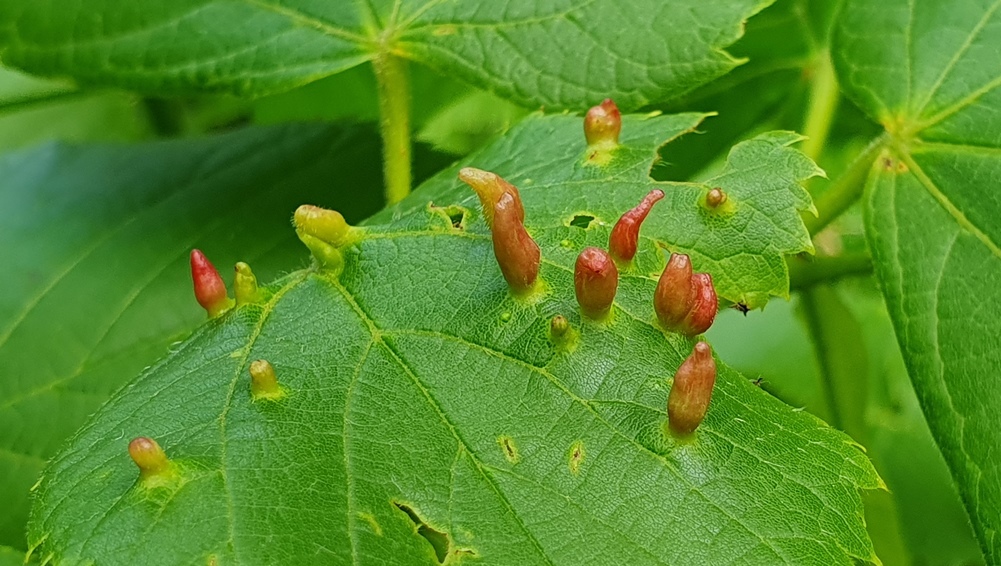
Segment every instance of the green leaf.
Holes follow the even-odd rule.
[[[592,216],[597,224],[609,230],[624,211],[636,205],[653,188],[663,189],[667,195],[643,225],[645,245],[691,254],[695,269],[711,273],[719,296],[733,302],[741,302],[753,308],[763,306],[771,295],[788,296],[788,275],[784,255],[814,251],[798,211],[812,209],[810,198],[799,182],[823,172],[790,145],[802,138],[789,132],[769,132],[733,147],[725,167],[703,183],[661,183],[650,180],[650,163],[661,145],[695,129],[705,115],[683,114],[668,116],[624,117],[623,142],[629,146],[618,149],[605,169],[588,163],[579,118],[569,116],[537,117],[520,122],[505,137],[430,180],[422,192],[377,215],[374,221],[385,221],[393,215],[420,209],[430,199],[435,202],[458,202],[471,210],[478,201],[473,193],[455,177],[458,168],[468,165],[493,171],[520,187],[544,186],[547,190],[538,212],[544,222],[568,226],[576,215]],[[710,212],[699,204],[711,187],[723,187],[733,208],[724,213]],[[657,279],[664,264],[659,260],[652,262],[636,262],[636,273]]]
[[[612,95],[623,108],[633,108],[677,95],[719,77],[740,63],[722,50],[740,36],[743,21],[768,4],[771,0],[641,0],[624,4],[615,0],[565,0],[498,2],[491,0],[334,2],[255,0],[149,0],[139,4],[126,0],[94,0],[65,3],[31,0],[7,0],[0,8],[0,59],[42,75],[71,75],[82,82],[110,84],[159,93],[210,90],[255,94],[283,91],[347,69],[380,56],[393,55],[408,58],[490,90],[529,107],[577,108]]]
[[[359,218],[379,207],[378,192],[357,190],[378,187],[378,139],[370,129],[338,130],[324,125],[253,129],[220,137],[126,147],[110,146],[82,147],[55,145],[0,156],[0,248],[4,250],[5,279],[0,289],[0,448],[0,487],[5,509],[0,515],[0,543],[23,547],[29,492],[48,457],[118,388],[206,317],[192,296],[186,253],[194,246],[203,249],[229,281],[235,260],[249,261],[262,278],[303,265],[289,259],[295,239],[288,230],[290,214],[301,200],[338,205],[351,217]]]
[[[655,282],[644,274],[623,273],[611,321],[581,322],[572,289],[574,257],[583,246],[607,241],[609,225],[592,221],[587,229],[565,223],[577,211],[636,204],[620,177],[645,176],[657,146],[696,125],[700,115],[626,120],[626,144],[606,168],[581,165],[588,153],[582,144],[560,143],[571,128],[580,139],[580,117],[535,117],[490,149],[499,160],[502,146],[536,182],[522,184],[527,226],[543,250],[542,289],[530,298],[512,299],[494,259],[489,231],[469,201],[436,178],[400,208],[365,226],[360,241],[345,250],[343,271],[302,270],[273,283],[267,303],[245,305],[208,324],[111,400],[80,432],[45,472],[30,528],[30,541],[56,563],[311,563],[431,564],[474,557],[486,564],[578,563],[582,556],[597,564],[846,563],[877,561],[865,531],[858,491],[882,485],[865,456],[847,436],[765,394],[721,363],[712,406],[693,442],[678,442],[662,434],[670,377],[692,347],[692,341],[656,328],[651,301]],[[176,475],[158,488],[139,483],[125,446],[139,434],[156,438],[175,463]],[[784,133],[752,142],[755,160],[733,159],[732,177],[757,169],[781,171],[795,160]],[[270,361],[286,394],[278,401],[251,401],[248,363],[259,358]],[[569,318],[576,338],[570,347],[555,348],[548,338],[549,320],[558,313]],[[662,251],[644,242],[636,261],[641,265],[664,264]],[[569,183],[587,173],[604,190]],[[548,143],[531,152],[533,135],[546,131]],[[143,533],[141,546],[121,533]]]
[[[0,566],[23,566],[25,563],[25,555],[24,551],[5,546],[0,546]],[[31,562],[28,564],[35,564],[35,562]]]
[[[995,188],[1001,176],[1001,78],[996,61],[1001,48],[1001,3],[974,1],[896,0],[877,4],[855,0],[847,2],[837,29],[835,59],[843,86],[861,107],[887,129],[886,147],[873,165],[865,199],[867,231],[882,286],[908,368],[929,423],[960,489],[989,563],[1001,561],[1001,464],[996,453],[1001,441],[1001,384],[994,378],[1001,361],[996,337],[1001,334],[1001,246],[1001,201]]]

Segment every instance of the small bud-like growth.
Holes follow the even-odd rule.
[[[558,341],[564,338],[570,330],[570,325],[568,320],[562,315],[557,315],[551,319],[550,328],[550,334],[554,341]]]
[[[519,222],[524,222],[524,210],[518,189],[513,185],[494,173],[470,167],[466,167],[461,169],[458,175],[459,179],[471,187],[478,196],[480,200],[487,225],[493,227],[494,209],[501,197],[505,194],[512,195]]]
[[[294,212],[294,225],[299,236],[306,235],[310,236],[335,247],[340,247],[348,243],[353,229],[347,223],[342,215],[337,211],[325,209],[311,205],[302,205]]]
[[[190,265],[195,296],[199,304],[206,310],[210,317],[215,317],[231,307],[232,303],[227,294],[227,289],[219,273],[213,265],[200,250],[193,249],[190,254]]]
[[[681,365],[676,372],[667,402],[669,430],[676,436],[685,436],[693,433],[703,420],[709,407],[716,377],[716,367],[710,347],[706,342],[697,342],[692,353]]]
[[[494,220],[492,230],[492,238],[495,255],[503,275],[513,293],[522,294],[532,289],[538,276],[541,258],[540,250],[523,225],[523,212],[520,205],[510,193],[503,193],[494,207]]]
[[[616,293],[618,282],[618,271],[612,258],[603,250],[593,247],[583,249],[576,261],[574,275],[576,297],[584,315],[591,318],[602,318],[608,314]]]
[[[128,448],[129,455],[140,470],[140,477],[144,478],[166,473],[170,468],[171,464],[165,453],[157,442],[147,437],[137,437],[130,442]]]
[[[714,209],[725,203],[727,199],[727,195],[719,186],[709,191],[706,196],[706,205],[710,208]]]
[[[340,268],[343,262],[342,256],[339,249],[352,243],[356,236],[356,229],[347,224],[342,215],[338,212],[310,205],[302,205],[295,212],[293,220],[298,237],[310,250],[313,255],[322,266],[328,269],[336,270]]]
[[[659,280],[654,297],[654,308],[660,322],[669,330],[691,336],[703,333],[712,325],[718,308],[718,300],[710,275],[703,273],[693,274],[690,259],[686,254],[672,254]]]
[[[249,367],[249,372],[251,376],[251,391],[253,400],[264,399],[276,400],[283,397],[284,393],[278,382],[276,373],[272,365],[267,360],[254,360]]]
[[[237,305],[260,302],[261,295],[256,278],[249,265],[243,262],[238,262],[235,266],[234,289],[236,301]]]
[[[618,145],[622,124],[620,111],[611,99],[605,99],[602,103],[589,109],[585,116],[584,123],[584,131],[588,146],[593,148],[598,146],[613,147]]]
[[[647,194],[637,206],[623,214],[613,228],[609,240],[609,250],[614,258],[621,262],[629,262],[636,255],[640,228],[653,206],[665,196],[663,191],[656,189]]]

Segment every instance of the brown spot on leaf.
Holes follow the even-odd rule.
[[[510,436],[504,435],[498,437],[497,441],[500,446],[505,457],[511,464],[517,464],[520,460],[520,456],[514,441]]]
[[[585,451],[583,441],[579,440],[573,443],[570,448],[569,455],[568,466],[572,474],[577,475],[581,464],[585,456]]]

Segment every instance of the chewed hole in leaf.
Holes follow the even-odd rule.
[[[417,528],[417,534],[427,540],[431,545],[434,550],[438,562],[442,564],[444,563],[448,555],[449,548],[451,544],[449,535],[433,528],[426,524],[412,508],[404,504],[397,502],[392,502],[396,507],[405,513]]]
[[[443,207],[439,207],[432,204],[430,208],[432,211],[446,218],[447,218],[453,229],[464,230],[468,213],[466,208],[456,205],[451,205]]]
[[[591,223],[594,221],[595,217],[591,215],[581,214],[577,214],[569,221],[569,225],[572,226],[584,229],[588,229]]]

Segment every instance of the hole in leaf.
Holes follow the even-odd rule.
[[[452,224],[453,228],[460,229],[464,228],[466,210],[458,207],[446,207],[446,212]]]
[[[450,545],[450,540],[449,535],[433,528],[426,524],[412,508],[402,503],[393,502],[393,504],[407,515],[417,528],[417,533],[429,542],[434,550],[437,559],[439,563],[443,564],[447,557]]]
[[[578,227],[584,229],[588,229],[590,223],[596,218],[590,215],[578,214],[573,217],[570,222],[570,226]]]

